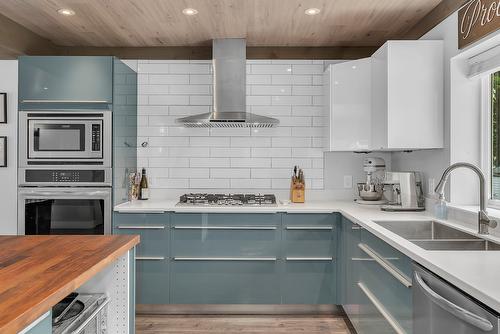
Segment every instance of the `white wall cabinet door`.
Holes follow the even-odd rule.
[[[373,150],[405,150],[443,148],[443,91],[444,87],[443,76],[443,46],[442,41],[424,40],[420,41],[388,41],[371,57],[372,63],[372,114],[371,141]]]
[[[327,151],[370,151],[371,145],[371,58],[362,59],[335,64],[330,65],[324,73],[325,116],[326,115],[324,150]]]

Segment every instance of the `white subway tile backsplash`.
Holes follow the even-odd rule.
[[[224,179],[229,178],[241,178],[246,179],[250,178],[250,169],[240,168],[211,168],[210,171],[210,178],[220,178]]]
[[[205,168],[170,168],[169,173],[170,178],[189,178],[187,179],[196,178],[208,178],[209,176],[209,170]]]
[[[323,61],[301,60],[247,60],[247,111],[280,119],[280,125],[274,128],[184,128],[176,123],[177,118],[212,111],[212,75],[211,61],[167,60],[140,60],[138,67],[138,143],[149,142],[147,147],[138,147],[138,161],[140,165],[149,168],[150,182],[155,194],[172,189],[243,189],[266,191],[289,189],[293,166],[297,165],[304,169],[309,189],[322,189],[324,184],[322,141],[323,130],[322,85]]]
[[[260,179],[251,178],[247,179],[231,179],[231,188],[236,189],[270,189],[271,187],[271,179]]]
[[[273,85],[311,85],[313,80],[311,75],[272,75],[271,81]]]
[[[189,75],[184,75],[162,74],[164,75],[156,74],[150,74],[149,77],[149,84],[166,85],[187,84],[189,83]]]
[[[219,147],[229,147],[230,145],[230,138],[228,137],[207,137],[209,138],[201,137],[192,137],[190,141],[190,145],[194,147],[197,146]]]
[[[291,148],[289,147],[287,148],[252,148],[251,151],[251,156],[254,157],[270,157],[268,158],[277,157],[290,157],[291,155]]]
[[[190,167],[204,167],[208,168],[217,167],[229,167],[230,165],[230,158],[228,157],[216,158],[218,157],[211,157],[209,158],[191,158],[190,161]]]
[[[189,96],[177,95],[150,95],[148,101],[149,105],[188,105],[189,103]]]
[[[213,178],[215,179],[191,179],[189,180],[189,184],[190,188],[195,189],[199,188],[203,189],[218,188],[223,188],[225,189],[230,188],[230,180],[228,179],[217,179]]]

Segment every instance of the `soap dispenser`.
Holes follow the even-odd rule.
[[[446,220],[448,215],[447,204],[446,202],[443,194],[440,194],[434,206],[435,216],[436,218]]]

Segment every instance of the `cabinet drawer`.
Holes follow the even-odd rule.
[[[337,248],[337,229],[336,216],[332,214],[283,214],[283,251],[285,256],[298,257],[335,257]]]
[[[59,56],[24,56],[19,58],[19,97],[20,103],[45,103],[60,104],[65,101],[71,103],[112,103],[113,57],[97,57],[77,56],[73,57]]]
[[[171,303],[176,304],[279,304],[280,300],[278,267],[275,259],[260,258],[240,260],[228,258],[216,260],[196,258],[186,259],[174,258],[172,262],[171,285]]]
[[[202,226],[206,227],[211,226],[271,226],[279,227],[281,221],[280,214],[225,214],[213,213],[215,214],[207,213],[176,213],[172,215],[172,225],[174,228],[178,226]]]
[[[277,257],[279,253],[279,228],[270,226],[259,228],[252,227],[240,228],[217,226],[204,227],[186,226],[177,226],[172,229],[172,256],[205,256],[203,257],[218,256],[241,257],[270,256]]]
[[[169,304],[169,271],[168,258],[156,257],[143,257],[138,255],[136,258],[136,304]]]
[[[158,214],[128,213],[124,214],[120,213],[115,213],[113,223],[114,227],[113,232],[115,234],[135,234],[140,235],[140,243],[137,247],[136,253],[136,257],[163,257],[167,258],[169,254],[169,241],[170,237],[169,224],[169,214]]]
[[[336,263],[331,259],[326,258],[322,259],[292,259],[290,258],[285,261],[284,275],[282,281],[282,302],[285,304],[336,304],[336,290],[337,286],[336,273]]]

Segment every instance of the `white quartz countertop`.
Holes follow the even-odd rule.
[[[231,207],[219,206],[215,207],[203,206],[176,206],[177,201],[171,200],[150,200],[129,202],[115,206],[114,210],[118,212],[127,213],[196,212],[203,213],[266,213],[279,212],[302,213],[328,213],[339,212],[353,222],[358,224],[367,230],[391,245],[418,263],[427,268],[496,311],[500,314],[500,251],[429,251],[421,248],[375,223],[375,221],[386,220],[424,220],[433,219],[476,235],[476,226],[466,227],[462,224],[452,221],[441,221],[434,218],[427,212],[382,212],[378,206],[362,206],[353,202],[341,201],[313,201],[302,204],[279,205],[272,207]],[[489,236],[488,239],[498,242],[500,241],[497,237]]]

